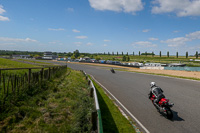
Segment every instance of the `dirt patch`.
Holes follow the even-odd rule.
[[[176,76],[185,77],[192,78],[196,78],[200,79],[200,72],[185,71],[171,70],[154,70],[142,69],[130,67],[117,66],[113,65],[103,64],[99,64],[83,63],[76,63],[74,64],[79,64],[90,65],[97,66],[108,67],[119,68],[126,69],[130,71],[137,72],[143,72],[147,73],[162,74]]]

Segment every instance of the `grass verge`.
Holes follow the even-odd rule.
[[[30,64],[22,63],[23,62],[12,61],[14,60],[0,58],[0,68],[25,68],[34,67],[38,67],[38,66]]]
[[[46,83],[43,87],[38,90],[39,93],[34,94],[30,95],[25,94],[19,99],[17,104],[13,104],[5,111],[0,113],[0,132],[18,132],[22,133],[29,132],[39,133],[44,132],[67,132],[74,133],[79,132],[83,133],[86,132],[90,132],[92,126],[90,120],[91,122],[91,113],[94,109],[94,103],[93,99],[89,97],[89,91],[87,81],[82,73],[78,71],[71,70],[71,75],[65,74],[60,78],[58,78]]]
[[[97,91],[97,95],[100,107],[102,119],[102,121],[104,133],[135,133],[135,130],[130,123],[122,114],[118,108],[109,97],[105,94],[103,89],[93,80],[92,80],[95,87]]]
[[[28,63],[32,63],[38,65],[55,65],[52,63],[42,62],[33,60],[25,59],[19,59],[17,60],[22,61],[26,63],[27,62]]]
[[[40,67],[37,65],[29,64],[16,61],[15,61],[8,59],[0,58],[0,68],[29,68]],[[8,74],[14,74],[12,75],[17,74],[21,74],[28,73],[28,69],[24,69],[20,70],[2,70],[2,73],[6,74],[10,75]],[[39,71],[39,69],[34,69],[33,72]]]

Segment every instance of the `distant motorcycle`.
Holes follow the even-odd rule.
[[[115,70],[112,68],[109,70],[113,73],[115,73]]]
[[[157,109],[160,113],[164,113],[167,117],[168,119],[172,119],[173,117],[173,113],[171,109],[171,106],[172,108],[174,104],[173,103],[169,103],[169,99],[164,98],[160,98],[162,99],[157,103],[159,104],[154,104],[155,97],[152,93],[152,97],[150,97],[150,101],[151,100],[153,104]]]

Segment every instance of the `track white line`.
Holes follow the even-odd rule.
[[[123,107],[125,111],[126,109],[126,111],[138,124],[143,128],[146,133],[150,133],[138,119],[132,114],[131,113],[118,99],[109,91],[107,91],[109,90],[105,88],[107,87],[105,87],[100,83],[91,75],[91,76],[95,81],[96,82],[102,87],[115,99],[121,106],[122,107]]]

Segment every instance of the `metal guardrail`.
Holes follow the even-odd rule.
[[[99,133],[103,133],[103,127],[102,122],[101,113],[100,109],[97,95],[95,86],[94,85],[91,79],[88,78],[87,74],[83,71],[82,71],[88,80],[88,84],[91,85],[91,90],[90,95],[93,96],[94,96],[95,102],[96,111],[92,113],[92,120],[93,126],[93,130],[97,130],[98,132]]]
[[[173,70],[186,71],[200,71],[200,67],[164,67],[164,70]]]

